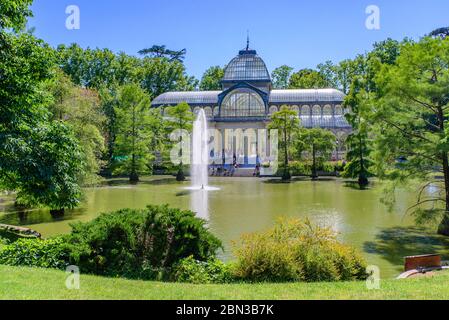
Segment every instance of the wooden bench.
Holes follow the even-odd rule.
[[[432,254],[430,255],[425,255],[411,256],[405,257],[405,272],[416,269],[441,268],[441,256],[436,254]]]

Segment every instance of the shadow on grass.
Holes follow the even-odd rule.
[[[373,241],[364,242],[364,252],[371,253],[380,254],[383,258],[392,263],[400,265],[404,263],[404,257],[408,256],[428,254],[441,254],[443,259],[449,259],[449,237],[441,236],[426,229],[418,227],[392,227],[394,228],[383,229],[376,235],[376,239]]]

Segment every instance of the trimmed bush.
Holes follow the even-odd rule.
[[[278,222],[275,227],[265,232],[252,234],[243,236],[240,246],[235,251],[237,260],[233,274],[238,278],[245,281],[271,281],[275,282],[306,281],[312,282],[325,281],[345,281],[366,279],[366,264],[362,257],[352,248],[338,242],[335,234],[332,230],[312,225],[310,221],[291,220]]]
[[[176,282],[181,282],[198,284],[227,283],[232,282],[232,278],[231,267],[217,259],[213,258],[205,262],[196,260],[191,256],[180,261],[174,269],[172,276],[172,280]]]
[[[35,239],[20,239],[12,243],[2,247],[0,250],[0,264],[15,266],[22,266],[48,268],[65,269],[69,264],[69,250],[64,240],[61,237],[57,238],[45,240]]]
[[[183,259],[192,256],[195,260],[206,261],[215,256],[216,251],[222,247],[221,242],[206,229],[204,220],[197,218],[193,212],[186,210],[174,209],[167,206],[149,206],[142,210],[127,209],[103,215],[88,223],[79,223],[72,225],[72,234],[66,238],[71,248],[71,262],[80,267],[83,272],[109,276],[119,276],[131,278],[156,279],[163,279],[169,274],[173,266]]]

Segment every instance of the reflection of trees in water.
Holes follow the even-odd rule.
[[[369,241],[364,243],[364,251],[368,253],[379,254],[386,260],[394,264],[401,265],[404,263],[404,257],[407,256],[429,254],[441,254],[443,259],[449,259],[449,237],[441,236],[419,227],[394,227],[381,230],[376,236],[375,241]]]
[[[138,185],[161,185],[176,184],[180,184],[176,180],[171,177],[167,178],[150,179],[146,180],[144,176],[139,182]],[[132,185],[130,185],[129,179],[110,179],[112,180],[107,180],[101,185],[104,187],[117,187],[119,186],[132,187]]]
[[[25,225],[30,226],[39,224],[48,223],[59,221],[65,221],[74,220],[78,218],[85,213],[85,209],[66,210],[63,215],[51,215],[49,210],[42,209],[40,210],[34,210],[13,212],[7,213],[3,215],[0,215],[0,223],[5,224],[19,226],[23,226]]]

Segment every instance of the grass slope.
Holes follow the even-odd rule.
[[[432,277],[407,280],[389,280],[381,281],[381,290],[367,290],[364,282],[332,283],[309,283],[265,284],[199,285],[137,281],[81,275],[81,290],[68,290],[65,286],[66,273],[54,270],[0,266],[0,299],[14,300],[19,299],[42,299],[46,300],[61,299],[81,299],[85,300],[110,299],[126,300],[131,299],[179,300],[198,299],[251,299],[317,299],[321,300],[330,299],[449,299],[449,274],[444,274]]]

